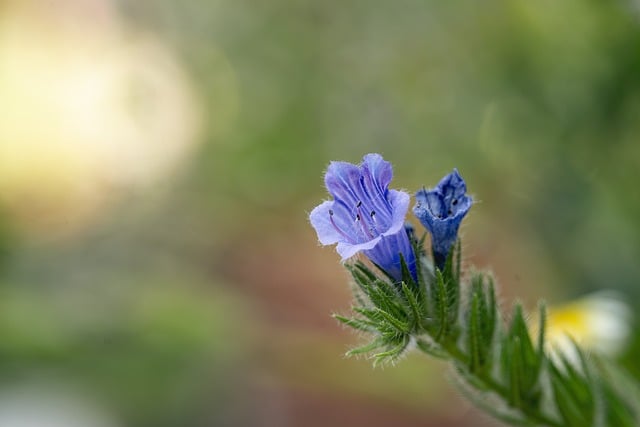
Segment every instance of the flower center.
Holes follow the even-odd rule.
[[[432,215],[439,219],[445,219],[453,216],[458,213],[460,199],[456,198],[449,199],[449,198],[445,196],[439,195],[436,200],[431,200],[427,202],[428,208]]]
[[[379,235],[377,229],[378,223],[375,210],[370,210],[367,214],[363,212],[363,205],[361,201],[358,201],[354,209],[352,210],[355,214],[350,228],[346,230],[338,226],[334,218],[334,210],[329,210],[330,221],[335,230],[348,242],[355,245],[358,241],[367,241],[373,239]]]
[[[453,215],[454,213],[452,206],[455,206],[458,202],[458,200],[454,198],[449,205],[447,211],[447,215],[445,216],[449,217]]]

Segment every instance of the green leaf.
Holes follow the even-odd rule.
[[[455,254],[459,254],[459,245],[455,245],[452,251],[448,254],[443,275],[445,285],[447,292],[447,302],[448,320],[452,325],[457,323],[459,310],[460,290],[459,275],[455,269],[454,271],[454,258],[459,259]],[[452,330],[453,328],[448,329]]]
[[[519,338],[507,336],[508,341],[505,342],[503,346],[503,353],[502,357],[503,363],[503,369],[508,382],[508,400],[510,405],[518,408],[522,406],[521,391],[520,385],[522,382],[522,369],[523,371],[520,355],[520,351]]]
[[[540,353],[540,357],[542,357],[545,350],[545,344],[546,322],[547,318],[546,305],[543,301],[540,301],[539,306],[539,314],[538,337],[538,342],[537,340],[538,352]]]
[[[405,259],[403,255],[401,254],[400,253],[400,258],[402,274],[402,281],[406,284],[407,284],[413,288],[417,288],[418,286],[410,271]]]
[[[412,323],[414,327],[421,331],[423,326],[423,318],[427,316],[423,306],[419,303],[415,295],[411,289],[403,281],[402,286],[402,291],[406,301],[411,310],[412,316]]]
[[[367,273],[368,269],[357,261],[354,265],[346,265],[346,267],[349,271],[354,279],[355,283],[365,294],[369,295],[369,289],[374,281],[377,280],[375,276],[372,279]]]
[[[580,375],[579,373],[567,359],[560,358],[560,367],[555,366],[557,362],[552,362],[549,364],[550,379],[554,395],[555,405],[566,426],[589,426],[593,424],[595,408],[591,387],[584,376]]]
[[[377,278],[377,276],[361,261],[359,260],[354,263],[354,267],[358,269],[361,272],[368,278],[369,282],[374,282]]]
[[[541,392],[539,384],[540,369],[542,365],[544,354],[536,351],[533,346],[524,317],[521,305],[517,303],[514,308],[514,312],[509,331],[502,339],[502,372],[509,389],[509,402],[516,407],[528,407],[537,408],[540,402]]]
[[[372,356],[374,359],[374,367],[381,363],[389,360],[393,361],[403,354],[407,347],[410,341],[410,337],[404,337],[394,346],[389,348],[385,351],[377,353]]]
[[[334,313],[333,317],[342,323],[348,326],[358,330],[374,333],[376,330],[376,323],[367,320],[352,318],[348,318]]]
[[[349,357],[353,356],[368,353],[381,347],[385,344],[382,338],[378,338],[363,346],[350,350],[345,355]]]
[[[387,312],[377,308],[377,312],[381,319],[385,321],[390,325],[394,327],[400,334],[407,334],[412,330],[407,323],[395,317]]]
[[[492,280],[485,286],[484,276],[481,274],[475,274],[471,279],[471,285],[469,288],[469,296],[467,300],[468,307],[466,317],[466,348],[469,355],[469,366],[472,371],[477,371],[481,369],[490,369],[493,359],[494,336],[497,315],[495,301],[495,295]]]
[[[594,424],[601,424],[619,427],[629,426],[629,427],[638,425],[637,421],[638,415],[626,401],[616,392],[612,382],[606,376],[606,371],[602,369],[603,364],[596,364],[586,357],[584,352],[575,341],[572,340],[574,350],[579,359],[582,372],[586,381],[590,386],[591,393],[593,397],[593,412]]]
[[[455,265],[456,267],[454,273],[454,281],[459,282],[461,275],[461,241],[459,238],[454,245],[454,249],[455,255]]]
[[[480,329],[481,331],[480,319],[482,315],[480,312],[480,301],[481,295],[476,291],[472,291],[471,301],[469,310],[467,335],[469,359],[469,369],[473,372],[478,371],[481,367],[483,363],[483,350],[481,342],[482,339]]]
[[[488,278],[488,304],[489,322],[487,322],[491,325],[491,336],[495,335],[495,331],[497,326],[498,313],[499,309],[496,297],[495,289],[495,285],[492,277],[490,275]]]
[[[609,425],[632,426],[640,425],[640,384],[626,371],[611,361],[593,356],[591,359],[593,364],[597,369],[603,380],[602,388],[605,402],[609,402],[608,407],[607,419]]]
[[[428,233],[424,233],[418,242],[413,241],[411,242],[416,259],[417,283],[421,284],[425,283],[426,278],[424,274],[423,268],[424,266],[423,261],[429,260],[424,249],[424,243]]]
[[[360,314],[371,321],[375,324],[379,324],[380,319],[378,314],[377,309],[373,308],[359,307],[353,307],[353,311],[359,314]]]
[[[448,315],[447,292],[446,286],[444,282],[444,278],[440,270],[436,268],[436,280],[435,280],[433,292],[431,292],[432,299],[432,303],[435,309],[434,314],[436,321],[437,331],[434,337],[436,341],[440,341],[446,336],[448,324]]]

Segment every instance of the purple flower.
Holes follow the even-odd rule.
[[[428,190],[424,189],[417,192],[416,197],[417,202],[413,210],[414,214],[429,231],[432,237],[432,248],[437,266],[442,269],[451,248],[455,244],[460,223],[469,210],[472,204],[472,198],[466,195],[466,183],[455,168],[453,172],[444,177],[434,189]]]
[[[337,251],[344,261],[360,252],[398,281],[402,280],[401,253],[414,279],[417,277],[415,255],[404,227],[404,222],[411,197],[405,192],[387,189],[393,174],[391,164],[383,159],[379,154],[366,154],[360,166],[345,162],[331,162],[325,176],[325,185],[334,200],[323,202],[310,213],[310,221],[317,233],[319,241],[324,245],[337,244]]]

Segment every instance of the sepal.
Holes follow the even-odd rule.
[[[542,366],[544,353],[535,349],[531,340],[521,305],[517,303],[514,308],[514,313],[508,333],[502,339],[501,364],[502,377],[509,392],[508,397],[510,404],[515,407],[538,407],[541,395],[539,380],[540,372]]]
[[[432,319],[432,324],[429,331],[437,342],[456,342],[460,332],[459,324],[458,320],[460,307],[460,271],[459,267],[460,251],[460,243],[455,244],[457,249],[450,251],[444,265],[443,270],[435,266],[433,276],[425,284],[429,298],[429,306],[430,310],[433,314]]]
[[[486,281],[484,275],[480,274],[475,274],[471,280],[471,285],[469,289],[468,306],[466,316],[466,350],[469,357],[468,367],[471,372],[491,371],[494,356],[493,352],[494,340],[498,314],[493,280],[489,277]]]
[[[357,287],[357,305],[351,308],[356,317],[348,317],[340,315],[333,315],[337,320],[346,325],[362,331],[370,332],[374,337],[369,344],[350,351],[346,355],[369,354],[376,364],[388,361],[392,362],[401,356],[414,340],[415,336],[422,334],[429,319],[424,298],[425,293],[421,284],[415,281],[403,258],[401,258],[403,281],[394,283],[391,278],[386,275],[376,275],[370,268],[360,261],[347,265]]]

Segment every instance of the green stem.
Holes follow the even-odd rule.
[[[518,410],[530,420],[538,424],[553,427],[563,427],[563,425],[536,409],[527,407],[512,407]],[[502,398],[506,402],[508,402],[508,389],[494,380],[491,376],[485,373],[470,373],[475,377],[490,390],[494,392]],[[442,343],[443,350],[448,354],[450,359],[467,366],[469,361],[469,356],[462,351],[454,342]]]

